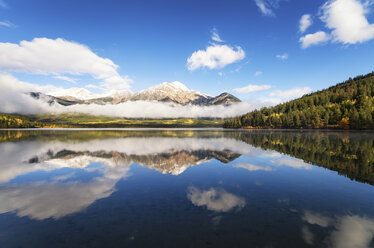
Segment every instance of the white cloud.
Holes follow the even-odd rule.
[[[312,34],[308,34],[300,38],[299,41],[301,44],[302,48],[307,48],[313,45],[315,45],[326,42],[330,40],[330,36],[324,32],[323,31],[319,31],[317,32]]]
[[[301,97],[306,94],[310,93],[313,90],[309,87],[304,87],[302,88],[295,88],[287,90],[277,90],[270,92],[270,94],[266,97],[261,99],[261,102],[266,104],[270,106],[278,104]]]
[[[332,30],[333,41],[341,42],[345,44],[350,44],[361,43],[369,40],[374,38],[374,24],[370,24],[365,16],[369,13],[368,5],[369,6],[368,2],[363,3],[358,0],[332,0],[324,4],[321,9],[323,13],[321,19],[325,22],[327,27]]]
[[[222,45],[214,44],[206,48],[206,50],[199,50],[195,52],[189,57],[187,61],[188,69],[191,71],[201,68],[208,67],[206,68],[213,69],[222,68],[228,65],[239,61],[245,58],[245,53],[243,49],[239,46],[235,48],[227,45]]]
[[[279,2],[283,0],[255,0],[255,2],[261,13],[266,16],[274,17],[275,15],[273,10],[279,8]]]
[[[271,86],[269,85],[251,85],[251,84],[241,88],[237,88],[233,89],[234,92],[239,93],[248,93],[258,91],[266,90],[271,88]]]
[[[309,87],[305,87],[303,88],[297,88],[281,91],[283,90],[277,90],[270,93],[269,96],[279,98],[283,100],[289,100],[291,99],[300,97],[311,92],[313,90]]]
[[[77,84],[77,80],[73,78],[67,77],[68,76],[55,75],[57,76],[53,76],[53,78],[69,82],[70,83]]]
[[[46,38],[35,38],[31,41],[22,41],[18,44],[10,43],[0,43],[0,70],[49,75],[69,74],[76,75],[88,74],[96,79],[105,81],[105,86],[109,89],[129,89],[130,78],[120,76],[117,70],[119,66],[113,63],[110,59],[101,57],[90,50],[87,46],[74,42],[64,40],[60,38],[54,40]]]
[[[244,207],[246,203],[244,198],[239,197],[233,194],[227,192],[223,189],[210,188],[210,190],[202,191],[194,186],[189,187],[187,197],[194,205],[199,206],[205,206],[209,210],[217,212],[227,212],[236,208],[240,209]]]
[[[274,14],[272,10],[264,0],[255,0],[255,2],[257,6],[262,13],[263,14],[267,16],[273,16]]]
[[[256,77],[262,75],[264,73],[261,71],[256,71],[255,74]]]
[[[221,78],[223,76],[223,72],[218,72],[218,74]]]
[[[307,28],[311,26],[313,22],[310,14],[304,14],[301,18],[300,20],[299,29],[300,32],[303,33],[307,30]]]
[[[8,21],[0,21],[0,26],[9,27],[14,27],[14,24]]]
[[[282,54],[275,55],[277,56],[275,57],[281,60],[287,60],[288,58],[288,54],[286,53]]]
[[[221,39],[216,29],[213,29],[211,39],[216,42],[223,42],[225,41]]]

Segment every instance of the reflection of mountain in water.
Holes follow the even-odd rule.
[[[65,163],[67,167],[82,167],[93,161],[100,161],[107,164],[130,164],[134,162],[138,164],[158,171],[164,174],[171,173],[169,174],[177,175],[181,173],[191,166],[197,165],[212,159],[216,159],[224,163],[227,163],[237,158],[241,155],[227,150],[220,151],[200,150],[190,151],[184,150],[180,151],[174,150],[173,151],[156,154],[140,155],[127,155],[126,153],[98,151],[99,152],[91,152],[87,151],[83,152],[77,152],[69,150],[63,150],[54,154],[50,151],[40,157],[36,156],[32,158],[27,162],[32,163],[44,161],[61,164]]]

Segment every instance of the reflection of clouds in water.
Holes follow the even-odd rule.
[[[263,166],[259,166],[251,164],[245,163],[239,163],[235,165],[234,166],[234,167],[241,168],[245,169],[249,171],[272,171],[272,168],[271,167]]]
[[[129,165],[125,164],[126,165],[109,166],[114,163],[108,159],[99,161],[107,165],[95,168],[84,168],[90,163],[83,163],[81,169],[85,171],[102,170],[102,175],[94,178],[88,182],[71,181],[63,182],[76,174],[69,171],[64,175],[52,177],[52,182],[43,181],[31,183],[18,183],[5,186],[0,189],[0,213],[15,212],[19,217],[28,216],[33,219],[60,218],[66,215],[74,213],[83,210],[97,200],[108,197],[115,191],[114,187],[119,180],[126,177],[130,169]],[[55,169],[68,166],[68,163],[60,166],[56,166]],[[38,168],[43,168],[44,162]]]
[[[272,151],[273,152],[266,151],[264,154],[265,157],[273,158],[277,158],[282,157],[282,154],[278,152]]]
[[[312,169],[313,166],[310,164],[306,163],[303,161],[302,160],[290,157],[282,157],[282,158],[275,160],[271,160],[270,162],[275,165],[280,166],[286,166],[298,169],[308,169],[306,170]]]
[[[329,226],[332,221],[332,219],[328,217],[321,215],[317,213],[314,213],[309,211],[305,211],[303,218],[303,220],[309,223],[310,224],[314,225],[318,225],[322,227],[326,227]]]
[[[254,152],[256,149],[246,143],[227,138],[183,138],[161,137],[131,137],[127,138],[120,138],[100,140],[94,140],[82,142],[40,141],[6,142],[0,144],[0,156],[2,159],[0,162],[0,183],[6,182],[20,175],[39,170],[49,171],[67,166],[66,160],[62,161],[57,159],[47,161],[40,163],[44,156],[49,153],[55,154],[60,151],[64,150],[92,152],[114,152],[125,153],[128,155],[143,155],[158,154],[181,150],[190,151],[202,150],[221,151],[225,150],[240,154],[248,154]],[[95,161],[88,161],[94,159],[81,156],[70,160],[68,167],[82,168],[91,162],[101,162],[99,158],[95,158]],[[39,158],[35,163],[25,165],[31,158]],[[111,161],[105,161],[106,164]]]
[[[0,190],[0,213],[16,212],[19,217],[28,216],[33,219],[60,218],[64,216],[84,209],[98,199],[108,197],[114,190],[115,181],[104,182],[96,181],[94,182],[81,184],[77,183],[58,184],[54,183],[35,183],[16,186]]]
[[[227,212],[235,208],[240,209],[244,207],[246,203],[244,198],[239,197],[233,194],[227,192],[223,189],[210,188],[210,190],[202,191],[194,186],[189,187],[187,197],[194,205],[199,206],[205,206],[209,210],[217,212]]]
[[[327,241],[332,247],[341,248],[362,248],[371,247],[374,236],[374,219],[363,217],[356,215],[348,215],[339,217],[331,218],[315,213],[310,212],[306,211],[302,219],[310,224],[317,225],[323,228],[326,228],[330,226],[334,227],[332,232]],[[313,241],[314,234],[309,231],[311,230],[306,231],[302,228],[302,235],[304,240],[308,243],[308,241]]]
[[[305,242],[310,245],[313,245],[314,235],[309,229],[307,226],[303,226],[302,231],[301,229],[302,235],[302,237]]]
[[[331,242],[333,247],[350,248],[369,247],[372,240],[374,236],[374,219],[368,219],[357,216],[345,216],[338,219],[337,223],[335,226],[336,230],[333,231],[331,237]]]

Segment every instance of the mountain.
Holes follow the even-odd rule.
[[[71,101],[78,100],[87,100],[97,98],[97,95],[93,93],[86,89],[82,88],[74,88],[76,87],[73,88],[55,91],[50,92],[49,95],[57,97]]]
[[[263,108],[260,110],[256,110],[230,120],[225,121],[224,127],[229,128],[237,128],[241,127],[256,128],[329,128],[352,129],[374,129],[374,72],[365,75],[357,77],[323,90],[312,93],[297,99],[268,108]]]
[[[201,98],[205,99],[212,98],[209,96],[193,90],[188,89],[185,85],[177,81],[169,83],[165,82],[156,86],[146,89],[134,94],[130,99],[133,101],[140,100],[151,101],[155,101],[172,102],[180,104],[187,104]]]
[[[85,89],[79,88],[74,88],[45,93],[35,92],[30,93],[31,96],[37,99],[46,99],[50,103],[54,101],[65,106],[77,104],[88,104],[92,103],[101,104],[116,104],[129,101],[155,101],[166,102],[181,105],[185,105],[189,104],[196,105],[229,105],[240,101],[241,100],[226,92],[215,97],[204,94],[197,91],[188,89],[185,85],[176,81],[171,83],[165,82],[160,84],[138,92],[137,93],[133,93],[127,90],[121,91],[112,90],[110,91],[98,94],[93,93]]]

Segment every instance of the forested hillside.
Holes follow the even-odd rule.
[[[374,71],[364,76],[359,76],[336,85],[325,90],[318,91],[304,96],[300,98],[272,107],[268,107],[253,111],[233,119],[226,120],[224,123],[224,128],[238,128],[242,127],[253,128],[330,128],[353,129],[373,129],[374,125],[373,121],[374,117]]]

